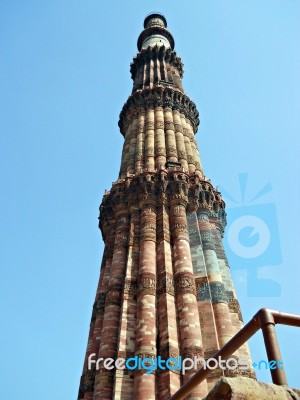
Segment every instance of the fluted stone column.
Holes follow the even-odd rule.
[[[156,107],[155,110],[155,165],[156,169],[160,169],[161,167],[165,168],[166,158],[166,146],[164,130],[164,112],[162,107]]]
[[[232,334],[234,335],[240,331],[244,325],[240,307],[234,287],[229,267],[224,248],[222,241],[222,235],[219,226],[216,226],[214,237],[214,241],[222,278],[227,296],[228,306],[230,314],[232,329]],[[251,359],[249,347],[247,342],[238,349],[235,353],[236,357],[244,358],[248,359],[250,366],[251,364]],[[251,377],[255,376],[252,369],[243,373],[245,375]],[[237,374],[231,371],[226,371],[226,376],[234,376]]]
[[[181,121],[183,129],[184,140],[186,153],[187,154],[188,168],[188,169],[190,173],[194,173],[195,172],[195,168],[194,157],[190,141],[189,136],[189,131],[188,129],[186,120],[184,115],[182,113],[181,115]]]
[[[212,299],[218,335],[219,346],[222,347],[230,340],[233,335],[232,327],[229,309],[228,307],[224,284],[222,280],[222,275],[220,269],[211,231],[211,226],[207,214],[204,212],[199,220],[200,229],[203,246],[205,260],[207,271],[209,293]]]
[[[146,125],[145,146],[145,166],[151,170],[154,170],[155,166],[154,155],[154,110],[151,106],[150,108],[146,109]]]
[[[201,329],[205,361],[211,357],[220,349],[213,306],[208,288],[207,269],[204,256],[200,230],[198,222],[197,211],[192,211],[188,213],[188,226],[193,267],[195,279],[197,296],[198,308],[200,319]],[[218,369],[211,372],[207,378],[208,389],[210,389],[219,377],[223,375],[221,370]]]
[[[200,157],[196,141],[195,140],[193,128],[189,120],[187,120],[187,124],[186,125],[190,139],[191,148],[195,165],[195,170],[196,174],[198,174],[201,179],[203,176],[202,168],[201,164]]]
[[[186,211],[187,201],[187,182],[183,182],[188,178],[185,174],[182,173],[173,175],[170,198],[171,214],[171,227],[173,247],[173,263],[175,287],[177,311],[179,320],[180,349],[183,359],[187,358],[204,357],[199,316],[197,303],[195,281],[193,272],[187,225]],[[207,392],[207,385],[205,380],[186,398],[191,399],[199,400],[206,396]],[[195,371],[190,371],[183,376],[183,382],[186,382]]]
[[[130,121],[126,130],[125,136],[125,140],[122,153],[121,165],[119,177],[121,178],[125,178],[127,174],[129,166],[130,160],[130,143],[132,136],[132,129],[133,121]]]
[[[92,400],[93,398],[95,376],[96,372],[94,366],[90,370],[88,367],[88,357],[92,354],[98,355],[99,346],[101,335],[104,312],[104,306],[106,294],[106,289],[109,277],[113,251],[115,230],[115,226],[112,218],[109,228],[107,230],[107,237],[102,262],[100,275],[94,303],[87,347],[80,387],[81,394],[81,398],[85,400]]]
[[[174,128],[173,117],[171,108],[165,108],[164,113],[165,128],[166,146],[167,156],[167,160],[173,162],[178,162],[178,158],[177,151],[175,135]]]
[[[187,153],[186,153],[184,137],[183,133],[183,129],[181,121],[180,114],[178,110],[173,110],[173,116],[175,133],[177,150],[178,154],[178,161],[179,161],[186,172],[188,171]]]
[[[121,322],[118,347],[118,358],[122,358],[126,359],[133,356],[135,351],[135,338],[136,316],[137,306],[136,297],[138,264],[139,246],[139,233],[140,213],[137,207],[131,206],[131,216],[130,220],[128,249],[126,271],[126,275],[124,285],[124,291],[121,314]],[[132,400],[133,396],[133,372],[123,369],[116,371],[116,374],[113,400]]]
[[[143,169],[144,165],[144,160],[145,140],[145,110],[140,108],[138,117],[137,138],[137,142],[135,160],[136,158],[135,167],[135,172],[138,173]]]
[[[116,228],[115,243],[108,288],[105,304],[105,318],[103,323],[99,355],[104,358],[116,358],[118,347],[118,339],[119,335],[122,295],[124,285],[126,261],[127,261],[128,232],[129,224],[128,211],[125,204],[120,204],[116,205],[115,212],[117,223]],[[101,362],[99,373],[96,374],[94,400],[112,400],[114,382],[114,371],[105,369]]]
[[[136,346],[135,355],[142,359],[147,358],[156,358],[156,337],[157,333],[156,324],[156,204],[155,199],[151,196],[153,198],[140,201],[141,217],[140,242],[140,251],[138,276],[137,312],[136,335]],[[151,373],[150,375],[146,375],[146,371],[142,370],[136,370],[134,377],[134,400],[155,400],[155,373]]]
[[[129,174],[133,174],[136,172],[135,169],[135,163],[137,151],[136,151],[138,123],[138,116],[136,111],[132,117],[132,121],[131,128],[129,132],[129,138],[128,136],[129,144],[128,152],[127,169],[127,173]]]
[[[170,225],[168,208],[166,204],[165,192],[162,191],[157,211],[158,215],[157,222],[157,279],[158,283],[157,292],[157,310],[159,310],[158,317],[158,339],[157,350],[163,361],[171,358],[178,358],[180,354],[179,347],[179,343],[175,297],[173,268],[172,263],[172,250],[170,240]],[[157,399],[162,400],[167,399],[177,391],[180,386],[180,371],[171,371],[167,369],[158,371],[158,384]],[[166,174],[161,174],[160,178],[163,186],[166,181]]]

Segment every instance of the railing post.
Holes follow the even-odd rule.
[[[271,310],[265,309],[261,309],[259,313],[259,318],[263,335],[268,359],[269,363],[276,360],[276,365],[271,364],[270,370],[272,378],[273,383],[279,385],[288,385],[286,375],[284,369],[278,365],[278,361],[282,362],[282,357],[279,346],[275,328],[275,321]],[[271,368],[275,366],[274,370]]]

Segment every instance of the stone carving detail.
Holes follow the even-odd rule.
[[[202,240],[203,250],[211,250],[216,251],[216,250],[215,246],[213,242],[207,241],[204,240],[203,242]]]
[[[166,282],[165,280],[166,284],[166,293],[167,293],[174,296],[174,280],[172,275],[168,273],[166,273],[166,278],[165,276]]]
[[[160,295],[166,293],[170,294],[170,295],[174,296],[174,282],[173,275],[167,272],[161,274],[158,281],[158,294]]]
[[[141,273],[138,278],[138,294],[141,295],[156,295],[156,275],[151,273]]]
[[[173,130],[174,132],[174,126],[173,122],[169,121],[165,121],[164,126],[166,131],[167,130]]]
[[[146,224],[141,228],[140,237],[140,242],[148,240],[155,241],[156,241],[156,226],[151,224]]]
[[[195,144],[196,146],[195,137],[194,139],[194,134],[190,131],[188,131],[188,136],[190,140],[190,142]]]
[[[142,216],[142,220],[140,230],[140,242],[147,240],[156,241],[156,218],[155,207],[151,204],[143,204],[143,201],[152,201],[154,196],[151,192],[154,191],[154,186],[150,185],[149,187],[144,187],[145,192],[142,195],[138,195],[141,201],[142,210],[141,214]]]
[[[105,308],[106,294],[105,292],[100,292],[98,296],[98,298],[94,304],[94,309],[96,313],[103,313]]]
[[[150,130],[154,130],[154,122],[152,121],[147,121],[145,125],[146,127],[146,131]]]
[[[189,358],[193,359],[195,357],[203,357],[204,359],[204,352],[202,347],[194,346],[189,346],[184,348],[183,349],[182,354],[182,358],[184,359]],[[201,366],[199,363],[198,368],[202,367]]]
[[[182,239],[189,240],[189,235],[188,231],[185,205],[186,207],[186,199],[184,195],[176,195],[172,197],[173,204],[171,222],[172,220],[171,227],[171,232],[173,239],[174,240],[180,238]],[[174,205],[175,202],[181,204],[177,205]]]
[[[133,297],[136,295],[137,291],[137,284],[135,280],[133,280],[126,278],[124,284],[124,294],[126,294]]]
[[[144,157],[143,159],[143,153],[141,152],[137,152],[136,155],[136,161],[143,161]]]
[[[220,282],[214,282],[210,283],[210,288],[212,301],[213,303],[222,302],[226,303],[228,302],[228,298],[226,293],[224,284]]]
[[[147,148],[145,151],[145,156],[147,157],[151,156],[154,156],[154,148]]]
[[[124,186],[121,182],[112,187],[111,194],[112,207],[113,209],[116,214],[125,213],[128,211],[127,202],[126,204],[125,188]]]
[[[233,298],[229,301],[229,303],[228,304],[230,312],[234,312],[237,313],[240,321],[243,321],[242,315],[240,307],[240,305],[237,299]]]
[[[214,220],[221,232],[221,234],[223,234],[227,222],[226,218],[225,205],[223,201],[219,195],[219,199],[215,199],[218,201],[214,201],[213,206],[213,210],[207,210],[207,214],[210,219]]]
[[[155,155],[158,156],[166,156],[166,149],[163,147],[156,147],[155,150]]]
[[[206,276],[204,277],[196,277],[195,280],[197,294],[198,294],[200,289],[208,285],[208,280]]]
[[[181,125],[176,123],[175,122],[174,127],[176,132],[180,132],[183,133],[183,129]]]
[[[189,237],[187,229],[184,229],[184,226],[181,226],[180,229],[171,230],[171,232],[173,240],[181,239],[184,240],[189,241]]]
[[[179,349],[170,345],[171,344],[167,343],[160,348],[159,355],[160,355],[162,360],[167,360],[171,358],[174,359],[178,360],[179,358],[180,352],[179,354]],[[174,370],[173,373],[181,375],[180,374],[180,370]],[[175,365],[171,362],[170,363],[171,365]]]
[[[194,164],[194,160],[193,155],[187,155],[187,160],[189,164]]]
[[[174,205],[172,209],[172,214],[178,221],[178,217],[181,217],[184,222],[186,218],[186,213],[185,208],[181,205]]]
[[[151,171],[147,169],[143,169],[138,175],[129,176],[114,183],[112,189],[104,195],[100,210],[99,225],[105,242],[117,221],[119,225],[120,218],[124,218],[124,234],[119,235],[115,243],[118,245],[128,246],[127,234],[128,214],[134,204],[143,210],[144,204],[151,204],[153,208],[153,215],[155,215],[155,209],[156,205],[165,204],[170,200],[173,219],[173,224],[177,224],[179,234],[183,229],[187,222],[183,219],[179,221],[177,219],[181,211],[184,218],[185,209],[189,203],[189,210],[198,210],[197,214],[199,221],[203,218],[209,218],[222,235],[226,222],[225,204],[221,197],[219,192],[215,190],[209,181],[200,179],[196,174],[186,174],[179,165],[165,170]],[[141,240],[147,239],[155,241],[156,237],[155,226],[156,226],[155,217],[151,220],[147,219],[148,228],[145,225],[141,227]],[[211,249],[215,250],[214,241],[203,239],[203,243],[204,249]],[[105,252],[105,257],[112,257],[114,249],[114,244],[112,241]],[[162,148],[157,148],[155,152],[162,151]]]
[[[159,108],[163,107],[163,100],[159,97],[157,97],[154,101],[154,106],[157,107],[161,107]],[[152,105],[151,103],[150,107]]]
[[[183,349],[183,358],[192,358],[195,356],[204,357],[204,355],[203,348],[198,346],[188,346]]]
[[[200,301],[211,301],[211,296],[209,288],[209,285],[207,277],[203,277],[205,278],[197,278],[196,282],[196,286],[197,284],[198,279],[199,281],[197,289],[197,300]]]
[[[176,223],[178,224],[173,224],[172,229],[173,227],[174,231],[179,233],[186,232],[187,230],[187,224],[180,224]],[[176,234],[175,235],[176,237]]]
[[[212,241],[213,237],[212,233],[210,232],[201,232],[201,237],[203,241]]]
[[[154,107],[158,104],[164,108],[177,109],[191,122],[194,131],[196,132],[199,122],[199,114],[194,103],[184,94],[180,91],[170,87],[162,87],[158,86],[153,88],[135,92],[129,97],[122,110],[120,115],[119,126],[122,134],[124,135],[128,129],[131,119],[130,113],[134,108],[145,107]],[[146,125],[146,129],[154,129],[154,122],[149,125],[150,121]]]
[[[157,353],[156,350],[156,346],[140,346],[135,352],[135,356],[137,356],[143,359],[148,357],[152,358],[156,357]]]
[[[187,156],[185,151],[180,150],[179,152],[178,150],[178,155],[179,159],[187,159]]]
[[[166,360],[169,358],[173,358],[178,359],[179,355],[179,349],[176,347],[172,346],[168,343],[166,344],[160,348],[160,354],[162,359]]]
[[[188,178],[186,175],[181,173],[177,173],[177,171],[173,171],[169,173],[169,188],[170,200],[174,202],[173,203],[177,204],[182,205],[186,207],[188,200]]]
[[[183,272],[178,274],[174,276],[175,286],[175,290],[177,294],[184,294],[188,293],[192,294],[196,296],[196,291],[195,282],[193,274],[191,274],[187,272]]]
[[[204,356],[205,360],[206,360],[213,357],[219,350],[220,349],[209,349],[204,352]]]
[[[152,359],[153,361],[156,357],[156,349],[153,345],[153,347],[147,346],[143,346],[135,352],[135,356],[139,357],[138,358],[143,360],[147,358],[148,359]],[[140,369],[135,369],[134,371],[134,375],[141,375],[146,373],[147,371],[148,370],[142,368]],[[150,361],[145,361],[145,365],[148,366],[150,366]],[[155,370],[151,373],[154,374],[155,374]]]
[[[139,201],[142,202],[145,200],[151,200],[151,204],[155,204],[155,189],[156,175],[152,172],[148,172],[147,170],[143,170],[146,171],[142,173],[133,180],[134,181],[136,182],[137,186],[137,190]],[[140,204],[141,209],[142,208],[142,204]]]
[[[199,278],[204,280],[200,281],[199,282],[197,288],[197,295],[198,301],[210,301],[213,303],[223,302],[224,303],[228,303],[229,299],[228,298],[228,292],[226,292],[224,284],[221,282],[213,282],[209,283],[203,278]],[[197,280],[199,279],[198,277]]]
[[[151,359],[153,360],[155,359],[157,355],[155,346],[143,346],[136,350],[134,355],[143,360],[147,358],[147,359]],[[144,369],[135,369],[134,372],[135,375],[140,375],[146,373],[144,372],[148,372]],[[150,366],[150,362],[145,362],[146,365]],[[155,371],[152,372],[155,373]]]
[[[146,49],[142,49],[133,60],[133,61],[130,67],[131,76],[133,80],[135,80],[140,67],[142,65],[150,59],[154,60],[157,59],[163,60],[166,59],[170,65],[174,66],[178,71],[181,79],[183,75],[183,64],[180,57],[176,53],[169,48],[168,49],[163,46],[159,47],[155,46],[153,47],[149,47]]]
[[[156,121],[155,126],[156,129],[164,129],[164,121]]]
[[[112,305],[120,306],[122,298],[122,285],[116,284],[118,285],[111,285],[108,290],[106,297],[105,306]]]
[[[175,157],[177,156],[177,152],[175,146],[170,145],[170,146],[167,147],[167,155],[168,157],[175,156]]]
[[[189,201],[189,209],[190,211],[194,211],[198,209],[199,205],[199,198],[200,190],[200,186],[198,182],[199,178],[197,177],[192,177],[192,178],[190,181],[191,185],[189,189],[188,195]]]

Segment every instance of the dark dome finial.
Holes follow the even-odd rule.
[[[161,26],[165,28],[167,27],[167,21],[164,15],[158,12],[150,12],[146,17],[144,21],[144,28],[147,28],[153,26]]]

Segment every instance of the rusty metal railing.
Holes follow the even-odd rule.
[[[274,310],[263,308],[262,307],[254,316],[236,335],[211,358],[218,360],[219,356],[222,360],[226,360],[247,341],[260,329],[262,329],[267,356],[269,362],[273,360],[278,360],[282,361],[282,357],[280,351],[275,328],[275,324],[281,324],[300,327],[300,315],[284,313]],[[210,374],[211,370],[202,367],[168,400],[182,400],[198,385]],[[270,369],[273,383],[279,385],[287,385],[287,380],[285,372],[282,368]]]

